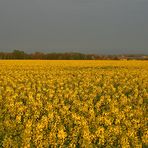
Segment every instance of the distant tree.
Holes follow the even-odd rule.
[[[45,59],[45,54],[40,52],[36,52],[30,56],[32,56],[32,59]]]
[[[26,55],[24,51],[16,50],[17,49],[13,50],[12,55],[14,58],[15,59],[25,59],[25,55]]]
[[[28,54],[23,51],[17,50],[16,49],[12,51],[14,52],[0,52],[0,59],[37,59],[58,60],[117,60],[124,59],[131,60],[135,59],[140,60],[148,60],[148,55],[142,55],[138,54],[132,55],[104,55],[90,54],[74,53],[47,53],[37,52],[30,54]]]

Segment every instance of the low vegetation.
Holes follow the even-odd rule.
[[[45,61],[24,61],[15,61],[17,60],[7,61],[4,60],[0,62],[0,143],[0,147],[9,148],[17,148],[22,147],[26,148],[45,147],[63,147],[67,148],[82,147],[87,148],[102,147],[106,147],[110,148],[114,147],[131,148],[129,147],[137,148],[148,147],[148,73],[148,61]]]

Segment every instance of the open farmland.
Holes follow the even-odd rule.
[[[26,147],[24,148],[46,147],[44,148],[53,147],[84,147],[88,148],[99,147],[120,147],[124,148],[133,147],[133,148],[138,147],[140,148],[148,146],[148,61],[38,61],[15,61],[4,61],[0,61],[0,147],[9,148]]]

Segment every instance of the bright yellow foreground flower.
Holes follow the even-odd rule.
[[[148,144],[148,116],[147,108],[148,104],[148,61],[28,61],[15,61],[0,61],[0,147],[10,147],[14,148],[25,147],[46,147],[103,147],[146,147]]]

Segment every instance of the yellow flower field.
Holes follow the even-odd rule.
[[[64,61],[30,61],[25,60],[19,61],[15,60],[13,61],[1,60],[0,63],[0,147],[9,148],[40,148],[57,147],[72,148],[79,147],[88,148],[105,147],[110,148],[114,147],[131,148],[140,148],[148,146],[148,61]]]

